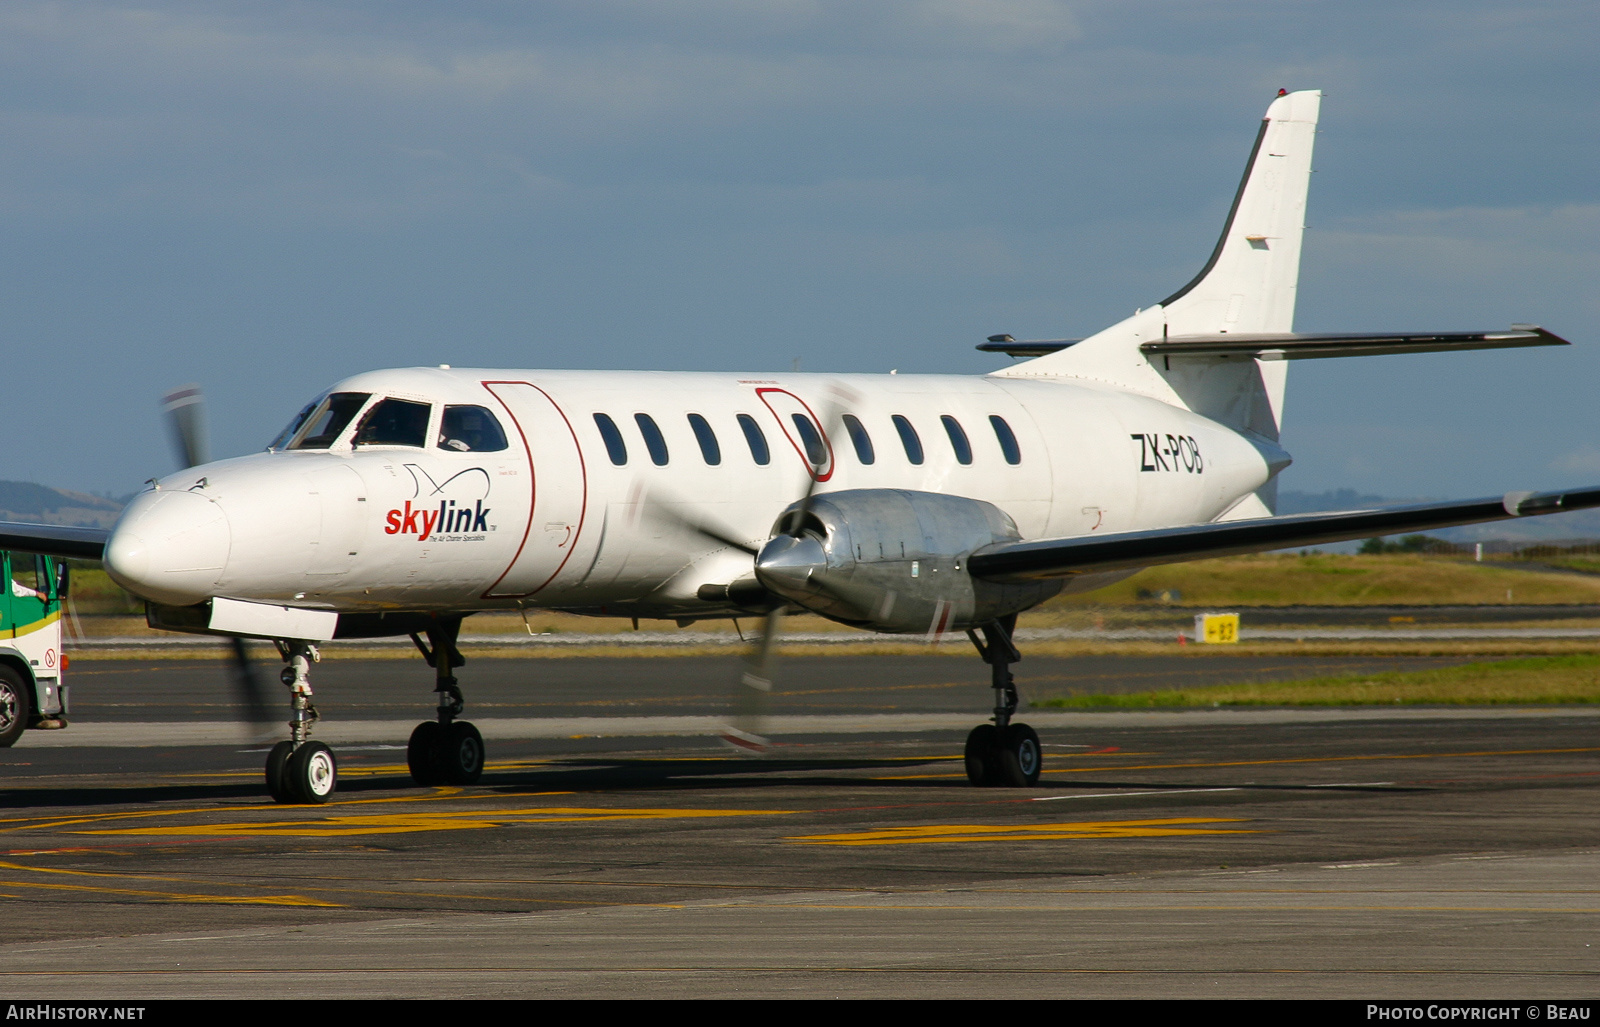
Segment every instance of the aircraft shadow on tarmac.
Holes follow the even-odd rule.
[[[487,771],[476,787],[507,795],[553,791],[619,792],[662,789],[747,790],[783,787],[877,789],[936,788],[970,790],[960,760],[850,759],[611,759],[589,757],[540,761],[537,765]],[[0,808],[84,807],[170,802],[270,802],[259,783],[231,781],[208,784],[185,781],[134,786],[89,786],[0,790]],[[1078,778],[1071,781],[1041,782],[1038,788],[1064,792],[1127,789],[1130,798],[1143,791],[1157,792],[1179,789],[1228,789],[1259,796],[1263,793],[1398,792],[1437,790],[1429,787],[1236,782],[1221,780],[1126,781]],[[415,787],[407,774],[377,773],[342,778],[335,799]],[[996,793],[1013,793],[1016,789],[996,789]],[[861,777],[861,771],[878,773]]]

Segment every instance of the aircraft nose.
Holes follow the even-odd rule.
[[[171,605],[192,605],[210,598],[226,564],[231,546],[231,533],[226,516],[217,504],[197,493],[185,491],[151,491],[136,497],[115,525],[106,546],[103,562],[110,577],[125,589],[144,598]]]

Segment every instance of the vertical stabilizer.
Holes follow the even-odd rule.
[[[1219,422],[1275,443],[1281,422],[1286,372],[1284,361],[1218,356],[1160,357],[1155,364],[1138,348],[1144,343],[1175,337],[1292,332],[1311,160],[1321,97],[1319,90],[1280,94],[1266,111],[1224,228],[1208,261],[1193,280],[1162,301],[1066,349],[1002,369],[995,374],[1004,377],[1070,378],[1097,382],[1178,404]],[[1270,481],[1256,497],[1260,512],[1270,512],[1275,500],[1275,483]]]
[[[1193,280],[1161,302],[1069,348],[998,371],[1006,377],[1070,377],[1102,381],[1175,402],[1228,423],[1276,437],[1284,384],[1283,364],[1253,361],[1250,374],[1240,375],[1234,360],[1227,375],[1204,375],[1194,360],[1165,360],[1158,369],[1138,350],[1141,343],[1174,336],[1292,331],[1306,202],[1321,92],[1313,90],[1282,94],[1269,106],[1256,137],[1244,174],[1220,237],[1208,261]]]
[[[1281,96],[1268,108],[1228,220],[1209,261],[1192,281],[1163,301],[1168,335],[1235,333],[1290,332],[1292,328],[1312,152],[1321,96],[1319,91],[1304,91]]]

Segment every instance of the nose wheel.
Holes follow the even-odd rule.
[[[309,681],[309,666],[319,658],[314,646],[298,642],[279,643],[280,651],[288,662],[282,674],[283,683],[290,688],[292,713],[289,723],[291,738],[277,743],[269,752],[265,768],[266,785],[270,796],[280,804],[321,804],[327,802],[337,787],[337,760],[332,750],[324,743],[308,740],[309,733],[318,716],[311,699],[312,693]]]
[[[337,787],[337,761],[332,750],[322,742],[308,741],[295,748],[293,742],[285,741],[277,744],[269,754],[266,771],[269,792],[276,802],[290,804],[321,804],[327,802]]]

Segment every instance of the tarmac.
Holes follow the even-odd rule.
[[[84,662],[73,668],[74,724],[0,751],[0,900],[10,905],[0,984],[16,999],[209,997],[380,998],[677,997],[1196,997],[1585,1000],[1600,988],[1600,726],[1590,708],[1024,712],[1046,743],[1046,773],[1036,789],[974,789],[964,780],[960,741],[989,705],[982,665],[943,657],[852,656],[785,661],[770,731],[780,744],[763,759],[731,755],[704,732],[719,723],[737,661],[726,657],[474,661],[463,674],[469,715],[489,739],[489,770],[475,787],[417,789],[404,773],[404,738],[429,705],[427,668],[349,659],[320,665],[318,734],[340,754],[341,788],[327,806],[276,806],[261,793],[262,746],[233,723],[221,665],[194,660]],[[1109,657],[1027,661],[1023,690],[1149,688],[1440,664],[1426,659]]]

